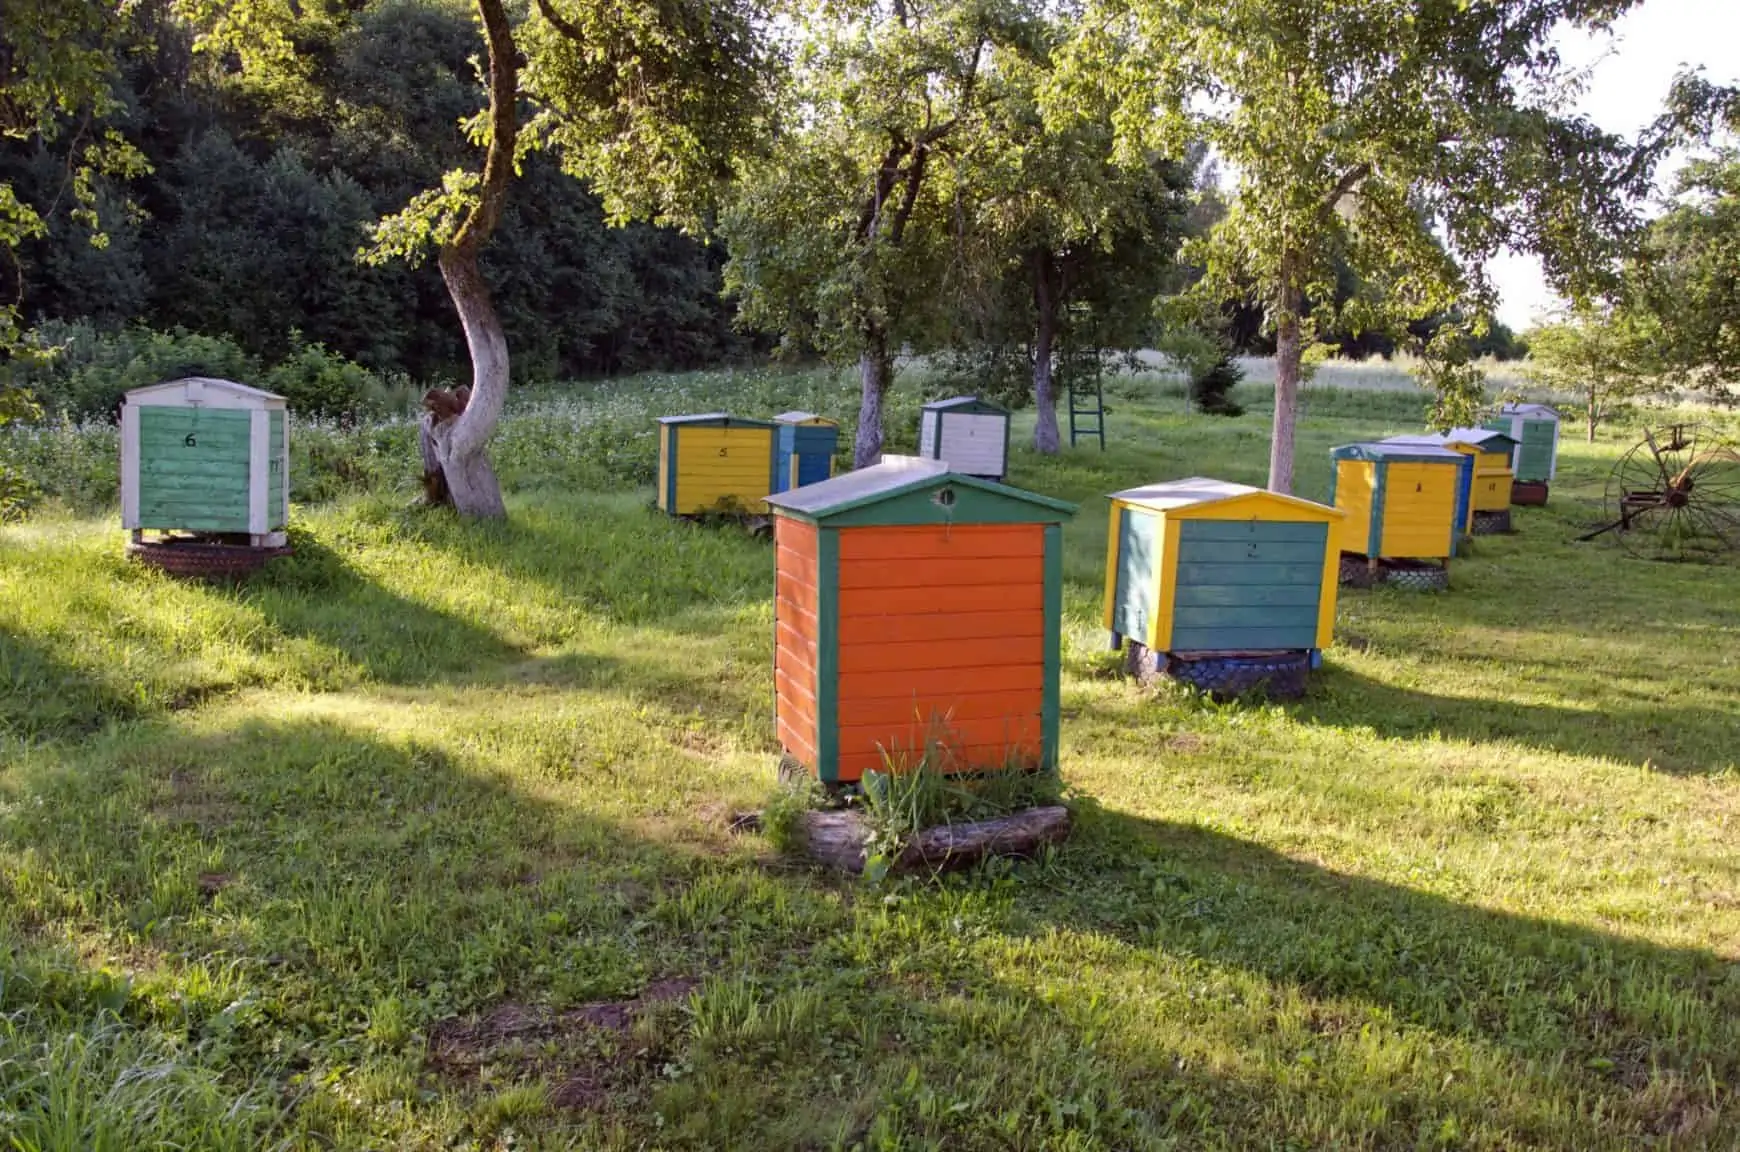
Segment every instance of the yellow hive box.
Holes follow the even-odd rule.
[[[745,419],[721,413],[660,417],[657,506],[669,515],[697,515],[712,512],[766,513],[766,497],[773,491],[776,444],[774,423]]]

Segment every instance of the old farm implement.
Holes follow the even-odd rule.
[[[1620,458],[1609,479],[1606,491],[1604,523],[1578,538],[1585,541],[1603,537],[1615,539],[1633,556],[1653,560],[1712,561],[1740,553],[1740,451],[1706,426],[1683,424],[1645,432],[1644,439]]]

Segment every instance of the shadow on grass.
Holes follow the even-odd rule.
[[[1231,968],[1297,994],[1296,1044],[1302,1057],[1336,1051],[1355,1062],[1382,1059],[1362,1049],[1367,1036],[1414,1028],[1420,1054],[1442,1037],[1458,1037],[1519,1083],[1482,1083],[1479,1069],[1462,1068],[1442,1086],[1400,1091],[1410,1109],[1461,1111],[1464,1132],[1489,1108],[1525,1143],[1635,1146],[1638,1139],[1676,1138],[1697,1147],[1740,1120],[1732,1087],[1740,1078],[1740,986],[1734,959],[1695,949],[1668,948],[1591,929],[1485,909],[1395,884],[1337,873],[1287,856],[1265,845],[1197,827],[1154,821],[1089,807],[1056,882],[1028,908],[1030,940],[1054,930],[1110,935],[1123,943],[1127,976],[1175,997],[1182,981],[1213,1001],[1216,970]],[[1223,984],[1218,994],[1236,1004],[1242,993]],[[1186,1013],[1205,1011],[1194,992]]]
[[[518,1084],[544,1085],[545,1103],[515,1117],[516,1128],[593,1147],[824,1148],[838,1135],[876,1147],[1020,1148],[1303,1145],[1414,1146],[1418,1132],[1501,1131],[1512,1144],[1623,1147],[1640,1135],[1674,1133],[1693,1145],[1728,1119],[1740,1058],[1740,985],[1720,958],[1505,914],[1300,863],[1258,843],[1087,808],[1077,838],[1054,860],[1002,883],[992,874],[865,895],[766,858],[702,818],[645,818],[651,766],[497,763],[483,732],[383,731],[321,712],[203,730],[145,729],[30,768],[18,786],[39,801],[0,810],[0,836],[32,852],[29,884],[9,880],[17,897],[0,926],[34,923],[92,936],[145,968],[119,1012],[129,1027],[196,1047],[219,1067],[283,1093],[282,1137],[294,1142],[389,1146],[407,1135],[392,1119],[436,1091],[453,1138],[491,1143],[491,1101]],[[694,990],[658,1007],[655,988]],[[0,948],[0,974],[16,969],[19,954]]]
[[[1324,672],[1306,699],[1285,706],[1290,715],[1305,722],[1335,728],[1368,729],[1385,738],[1422,739],[1435,737],[1472,743],[1510,742],[1567,755],[1601,758],[1678,775],[1716,774],[1733,769],[1740,759],[1734,733],[1740,732],[1740,701],[1730,701],[1726,707],[1664,707],[1650,702],[1621,708],[1610,703],[1599,710],[1518,703],[1501,699],[1447,696],[1396,686],[1340,667]]]
[[[142,712],[142,698],[126,693],[121,686],[97,672],[65,660],[41,639],[0,627],[0,734],[30,741],[60,737],[79,737],[136,717]]]
[[[335,550],[312,536],[301,534],[294,541],[294,555],[273,561],[247,582],[220,587],[219,593],[260,611],[273,628],[286,636],[307,638],[334,651],[375,680],[393,684],[421,684],[461,678],[482,666],[497,665],[522,657],[523,653],[491,630],[390,591],[355,568]]]

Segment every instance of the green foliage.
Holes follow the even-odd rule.
[[[124,395],[129,390],[183,377],[201,375],[229,379],[258,386],[260,367],[255,359],[225,337],[199,335],[180,329],[161,333],[135,327],[107,333],[88,323],[49,322],[32,329],[24,338],[29,357],[16,373],[17,383],[31,391],[45,411],[77,420],[114,418]]]
[[[1647,307],[1661,330],[1660,350],[1666,367],[1683,383],[1722,397],[1740,396],[1740,279],[1734,271],[1740,267],[1740,149],[1729,147],[1708,158],[1691,161],[1678,179],[1677,204],[1650,226],[1641,267],[1635,269],[1641,306]]]
[[[1660,353],[1664,343],[1659,322],[1654,315],[1623,305],[1605,304],[1573,311],[1527,334],[1531,354],[1524,370],[1536,384],[1580,398],[1588,440],[1593,441],[1601,423],[1621,417],[1635,400],[1665,392]]]
[[[291,410],[307,417],[352,420],[362,417],[409,412],[416,398],[409,385],[399,381],[395,388],[360,366],[327,350],[322,343],[304,343],[299,332],[292,330],[289,356],[262,376],[260,386],[285,397]]]
[[[1221,333],[1200,325],[1174,324],[1167,327],[1156,346],[1180,367],[1186,379],[1186,394],[1194,410],[1202,414],[1232,417],[1241,416],[1244,410],[1230,395],[1246,375],[1237,363],[1229,343]]]
[[[1110,0],[1090,7],[1051,100],[1057,116],[1107,90],[1121,97],[1120,142],[1127,164],[1199,140],[1214,148],[1235,174],[1235,195],[1207,235],[1187,246],[1185,257],[1205,270],[1194,290],[1211,306],[1239,297],[1261,305],[1284,350],[1282,380],[1292,380],[1303,352],[1338,321],[1357,331],[1392,329],[1465,303],[1475,313],[1491,311],[1482,265],[1505,244],[1539,252],[1551,282],[1579,299],[1610,281],[1613,265],[1635,225],[1635,206],[1648,192],[1654,152],[1638,151],[1584,119],[1561,115],[1534,96],[1565,81],[1561,59],[1544,45],[1559,25],[1605,27],[1635,1],[1511,0],[1482,4],[1298,3],[1293,0],[1226,0],[1207,19],[1194,7],[1161,0]],[[1276,421],[1277,465],[1291,459],[1291,420]],[[1352,273],[1354,295],[1336,307],[1342,270]]]
[[[1433,403],[1427,415],[1429,427],[1439,431],[1476,426],[1487,402],[1486,376],[1478,360],[1479,347],[1460,329],[1444,325],[1422,347],[1413,373],[1421,385],[1433,394]]]

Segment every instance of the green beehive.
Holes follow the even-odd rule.
[[[281,396],[226,380],[194,376],[128,392],[121,413],[121,484],[123,525],[138,542],[146,532],[181,533],[236,538],[235,542],[265,549],[285,545],[288,516],[288,426],[286,402]]]

